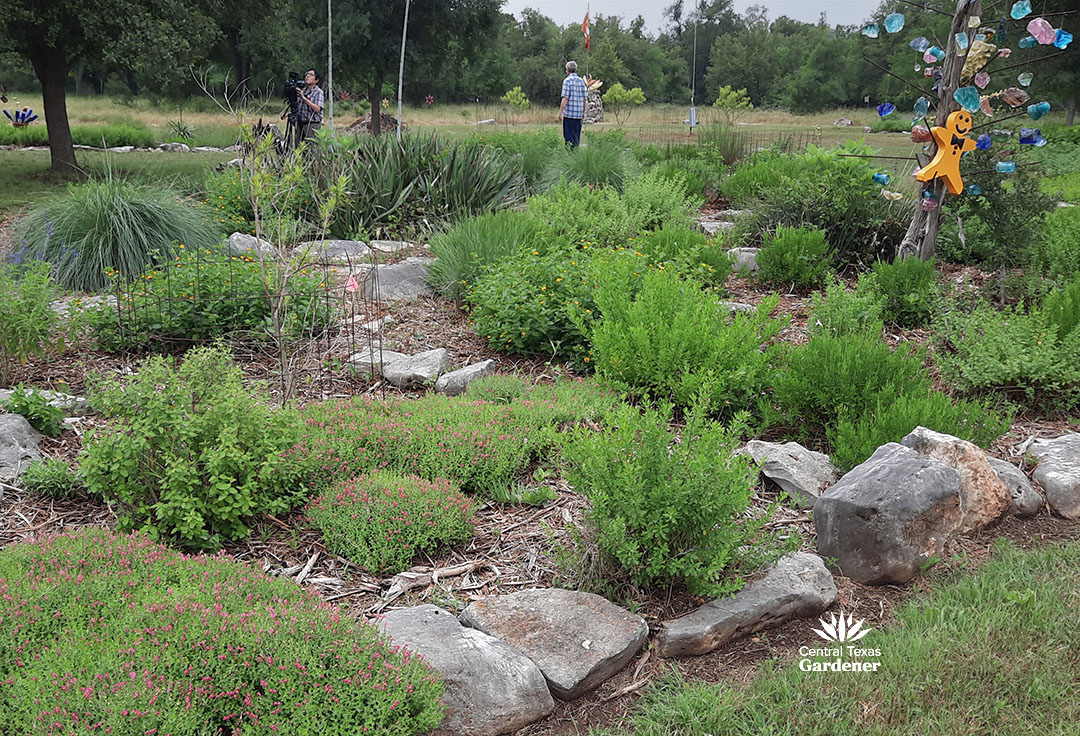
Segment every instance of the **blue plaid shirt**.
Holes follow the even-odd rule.
[[[298,117],[301,122],[321,123],[323,118],[321,110],[317,112],[313,110],[301,100],[298,109]],[[311,103],[320,107],[324,107],[324,93],[318,85],[314,85],[310,91],[305,90],[305,95]]]
[[[566,77],[562,85],[562,92],[561,97],[568,99],[563,114],[564,118],[581,119],[584,115],[584,107],[587,94],[587,89],[584,80],[574,72]]]

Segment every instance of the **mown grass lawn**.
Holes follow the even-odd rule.
[[[1080,734],[1080,541],[1023,552],[1003,539],[995,544],[994,557],[975,572],[962,570],[937,580],[929,592],[903,605],[889,630],[873,631],[855,646],[881,649],[881,666],[877,673],[801,672],[797,662],[771,663],[745,688],[687,682],[672,676],[648,692],[635,715],[620,729],[602,731],[603,735],[632,734],[636,736],[811,735],[944,734],[951,736],[998,734]]]

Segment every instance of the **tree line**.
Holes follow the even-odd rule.
[[[674,0],[663,10],[664,26],[658,34],[645,33],[643,18],[596,17],[591,26],[591,51],[586,55],[581,28],[575,23],[560,26],[537,10],[527,9],[517,18],[502,11],[503,0],[411,0],[405,100],[417,104],[431,95],[439,102],[494,101],[517,85],[536,104],[556,104],[565,60],[575,59],[606,84],[640,88],[649,101],[688,104],[692,91],[697,105],[709,105],[722,87],[744,89],[753,105],[783,107],[801,114],[889,99],[902,108],[919,93],[881,68],[912,78],[917,56],[907,45],[911,31],[869,39],[855,26],[829,26],[824,15],[814,24],[783,17],[771,19],[762,5],[736,13],[731,0]],[[53,144],[53,127],[66,130],[65,96],[121,90],[127,94],[181,100],[200,94],[191,70],[201,68],[256,88],[278,90],[287,73],[315,66],[325,77],[327,3],[278,0],[9,0],[0,5],[0,83],[11,89],[42,89]],[[333,6],[334,94],[347,91],[375,102],[394,94],[405,0],[335,0]],[[1058,105],[1074,108],[1080,80],[1079,54],[1071,53],[1042,68]],[[893,0],[884,0],[872,17],[900,10],[908,17],[907,27],[931,38],[948,34],[948,16]],[[1045,0],[1049,10],[1064,9],[1076,0]],[[75,163],[73,152],[58,167]]]

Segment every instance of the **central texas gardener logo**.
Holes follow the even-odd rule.
[[[822,628],[811,629],[820,637],[832,646],[820,648],[802,646],[799,651],[801,658],[798,665],[802,671],[813,672],[876,672],[880,666],[880,661],[867,659],[881,657],[881,649],[870,649],[852,646],[874,629],[864,625],[864,620],[857,620],[849,613],[846,617],[842,611],[839,616],[831,614],[829,620],[819,619]]]

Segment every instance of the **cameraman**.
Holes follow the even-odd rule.
[[[298,104],[295,145],[299,146],[301,142],[313,138],[316,132],[321,126],[324,101],[324,93],[318,85],[319,79],[316,69],[312,68],[307,71],[304,78],[305,88],[297,90]]]

